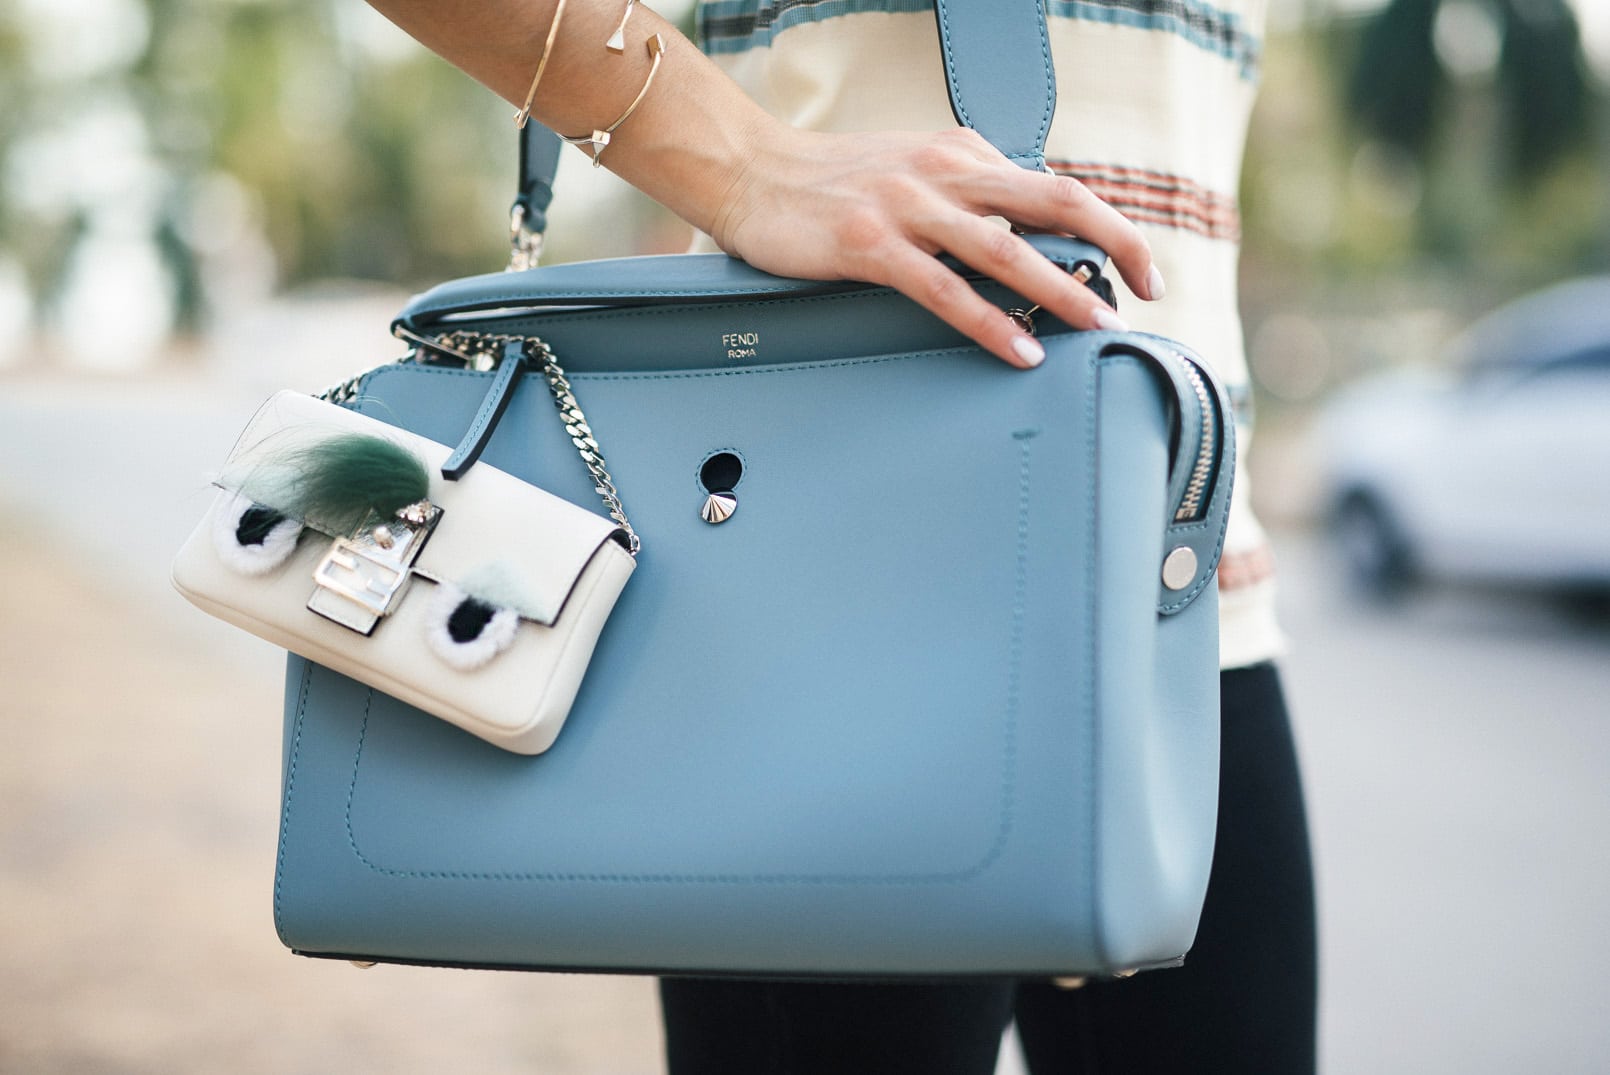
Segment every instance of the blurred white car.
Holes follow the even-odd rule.
[[[1325,409],[1317,427],[1334,535],[1355,578],[1375,593],[1391,593],[1418,578],[1458,578],[1604,592],[1610,589],[1610,276],[1567,282],[1514,302],[1479,320],[1456,345],[1445,373],[1403,370],[1363,382],[1339,394]]]

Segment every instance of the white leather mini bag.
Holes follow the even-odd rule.
[[[452,449],[314,397],[286,391],[269,398],[246,428],[216,480],[219,496],[175,558],[171,580],[184,597],[214,616],[426,711],[506,750],[535,755],[551,746],[565,720],[606,620],[635,566],[635,537],[622,517],[607,519],[485,464],[464,465],[452,481],[442,473]],[[425,494],[396,509],[363,506],[345,522],[305,494],[309,475],[337,468],[346,484],[379,489],[389,480],[383,466],[406,471]]]

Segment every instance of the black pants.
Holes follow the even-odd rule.
[[[1223,742],[1217,843],[1199,937],[1184,966],[1065,991],[1041,982],[986,981],[957,984],[846,984],[664,979],[661,987],[670,1075],[991,1075],[1004,1026],[1015,1016],[1032,1075],[1120,1075],[1124,1073],[1233,1073],[1237,1075],[1305,1075],[1314,1071],[1316,974],[1314,909],[1310,858],[1300,784],[1285,705],[1274,666],[1264,665],[1222,675]]]

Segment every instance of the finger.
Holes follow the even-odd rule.
[[[1101,248],[1110,257],[1130,290],[1142,299],[1153,300],[1163,298],[1163,281],[1153,262],[1150,247],[1136,225],[1072,177],[1015,168],[993,169],[983,182],[973,184],[970,191],[975,211],[1002,215],[1019,225],[1074,235]]]
[[[1039,253],[1020,236],[969,214],[957,212],[942,220],[943,240],[937,234],[930,238],[963,262],[1016,292],[1030,303],[1040,305],[1070,325],[1079,328],[1124,330],[1127,326],[1099,296]]]
[[[1020,368],[1031,368],[1040,364],[1045,354],[1043,346],[1020,328],[1001,310],[978,294],[966,281],[934,257],[907,243],[897,243],[884,249],[876,261],[877,267],[862,276],[900,291],[1002,360]]]

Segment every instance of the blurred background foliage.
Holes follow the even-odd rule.
[[[1275,31],[1267,50],[1262,102],[1252,137],[1244,193],[1248,251],[1309,273],[1341,275],[1438,268],[1507,286],[1558,273],[1603,267],[1610,256],[1610,189],[1603,180],[1610,157],[1610,133],[1605,127],[1606,56],[1589,59],[1575,10],[1567,0],[1394,0],[1374,12],[1313,14]],[[1583,0],[1578,4],[1603,38],[1604,0]]]
[[[1259,104],[1253,121],[1241,195],[1244,221],[1242,288],[1250,358],[1265,426],[1298,418],[1329,389],[1383,366],[1441,360],[1445,344],[1475,317],[1506,301],[1563,278],[1610,270],[1610,0],[1360,0],[1354,3],[1306,1],[1272,7]]]
[[[357,0],[0,0],[0,340],[73,338],[76,326],[118,323],[129,349],[156,354],[230,309],[323,279],[356,278],[410,286],[502,266],[515,148],[508,108],[461,74],[419,49]],[[1533,285],[1610,266],[1609,0],[1274,0],[1243,190],[1244,279],[1255,372],[1276,400],[1302,400],[1335,378],[1337,362],[1374,362],[1353,318],[1371,316],[1381,337],[1436,336],[1469,312]],[[549,260],[681,247],[687,233],[617,181],[567,160]],[[686,19],[686,2],[667,11]]]

